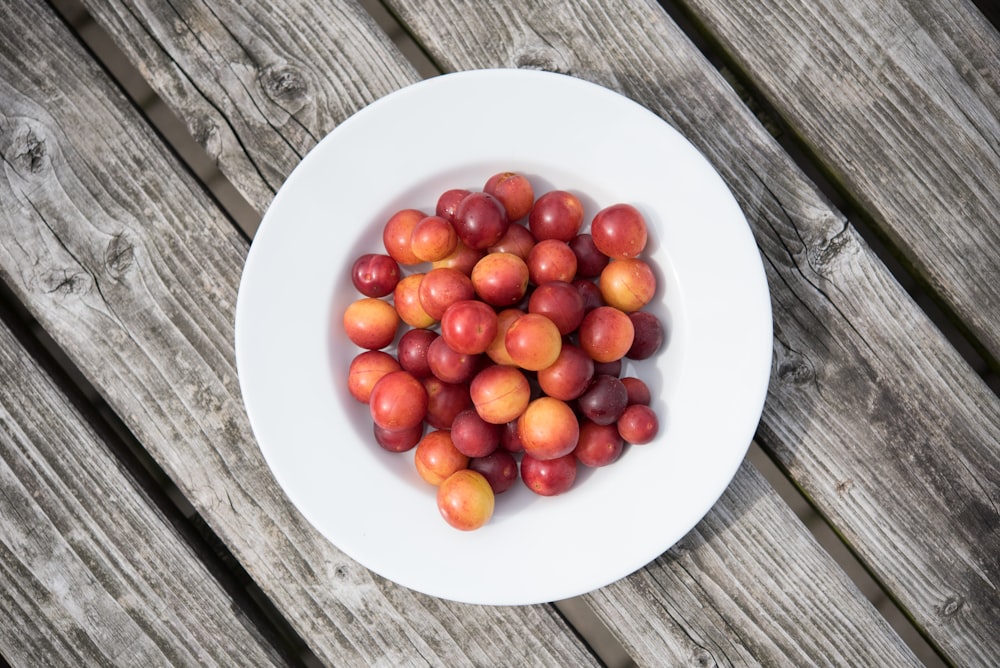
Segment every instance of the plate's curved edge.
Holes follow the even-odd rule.
[[[251,247],[237,299],[236,320],[236,339],[237,369],[241,379],[241,385],[252,428],[256,435],[261,428],[256,423],[252,406],[253,400],[248,397],[249,392],[243,387],[243,378],[250,362],[246,357],[249,349],[241,333],[241,322],[244,322],[243,335],[246,331],[247,299],[244,289],[245,285],[251,286],[253,282],[247,280],[247,274],[254,271],[255,246],[262,248],[270,234],[277,234],[278,224],[268,222],[271,217],[277,217],[283,201],[282,197],[287,196],[288,190],[283,186],[269,208],[259,229],[257,237]],[[439,587],[425,587],[418,581],[406,582],[407,578],[393,577],[390,569],[372,569],[386,577],[400,581],[407,586],[424,593],[469,603],[511,605],[519,605],[554,600],[596,589],[636,571],[650,561],[644,557],[636,567],[628,566],[625,572],[606,579],[595,586],[559,588],[549,590],[554,595],[530,596],[520,596],[512,595],[504,600],[494,595],[492,602],[488,597],[473,597],[457,595]],[[393,102],[394,96],[411,94],[415,90],[428,86],[436,85],[435,81],[447,76],[453,80],[465,77],[474,78],[492,73],[503,76],[518,76],[522,75],[548,77],[555,77],[574,82],[570,85],[577,85],[599,91],[601,95],[616,96],[652,116],[689,145],[708,164],[708,160],[675,129],[644,107],[615,92],[595,84],[564,75],[527,70],[488,70],[484,71],[462,72],[445,75],[407,86],[373,103],[359,114],[371,108],[380,108]],[[773,349],[772,341],[773,327],[770,300],[763,264],[758,254],[760,287],[764,297],[763,302],[766,306],[766,371],[759,382],[763,384],[754,395],[760,399],[755,411],[758,420],[761,413],[766,395],[772,361]],[[344,121],[328,135],[306,156],[289,177],[289,182],[298,171],[308,169],[308,165],[329,141],[331,137],[336,137],[338,132],[343,133],[351,131],[352,124],[357,122],[358,114]],[[741,456],[734,459],[726,484],[722,486],[715,498],[716,501],[722,495],[741,464],[753,435],[753,428],[751,428]],[[749,224],[733,198],[734,203],[742,221],[749,233]],[[269,465],[272,466],[264,443],[258,442]],[[287,484],[275,471],[276,477],[284,488]],[[732,194],[723,182],[725,193],[732,199]],[[365,564],[363,556],[352,557]],[[669,548],[676,539],[665,546],[661,552]],[[761,332],[761,342],[765,339],[765,333]],[[341,547],[347,553],[353,555],[353,552]],[[691,526],[696,525],[702,515]],[[689,526],[683,533],[690,531]],[[763,358],[760,365],[764,366]]]

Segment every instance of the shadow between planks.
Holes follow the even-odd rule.
[[[146,471],[139,478],[158,489],[151,490],[174,505],[173,516],[190,526],[189,539],[228,587],[242,590],[237,598],[267,634],[301,665],[322,665],[292,629],[273,608],[234,559],[155,463],[142,456],[143,450],[56,347],[37,328],[33,328],[25,310],[10,302],[10,294],[0,289],[0,308],[6,301],[6,318],[23,319],[22,331],[37,339],[35,351],[47,359],[46,368],[64,384],[74,385],[77,396],[92,403],[91,414],[103,421],[112,440],[118,441],[119,455]],[[77,0],[50,0],[52,5],[106,69],[248,238],[253,237],[263,213],[254,209],[220,173],[176,117],[146,84],[140,73],[125,60]],[[834,532],[772,460],[754,442],[747,456],[763,475],[915,653],[928,666],[944,665],[939,657]],[[637,665],[582,599],[574,598],[553,603],[604,664],[612,668],[622,668]],[[378,0],[360,0],[360,4],[368,11],[424,78],[441,72]],[[659,0],[661,4],[713,64],[734,78],[734,87],[744,88],[737,76],[726,71],[724,63],[670,0]],[[793,146],[785,146],[792,156],[835,201],[841,200],[802,151]],[[880,253],[889,268],[913,294],[920,290],[888,253]],[[919,302],[948,335],[948,325],[930,300],[915,294]],[[984,368],[981,360],[972,359],[973,367],[980,369],[994,390],[1000,391],[1000,383]],[[975,354],[955,332],[956,347],[974,358]],[[762,108],[749,88],[744,93],[748,105]],[[781,139],[780,121],[775,123],[775,134]]]

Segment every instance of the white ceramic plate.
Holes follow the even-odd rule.
[[[571,77],[528,70],[484,70],[439,76],[387,95],[344,122],[317,145],[285,181],[263,220],[245,264],[236,311],[236,352],[240,382],[252,427],[268,465],[291,501],[321,533],[353,559],[388,579],[433,596],[480,604],[524,604],[558,600],[597,589],[639,569],[668,549],[704,516],[726,488],[745,454],[760,416],[769,376],[772,334],[769,294],[759,254],[742,212],[718,174],[691,144],[654,114],[617,93]],[[581,470],[574,488],[560,497],[538,497],[521,485],[498,497],[494,516],[486,527],[466,534],[449,527],[436,511],[435,489],[420,480],[412,466],[412,453],[390,454],[374,444],[367,407],[352,400],[346,389],[347,366],[358,351],[340,329],[343,310],[356,297],[348,272],[358,254],[381,251],[381,227],[394,210],[413,207],[432,212],[439,193],[455,187],[479,190],[491,174],[506,169],[529,175],[537,194],[556,187],[579,195],[588,219],[600,208],[618,202],[629,202],[644,212],[651,230],[645,257],[657,268],[660,288],[651,309],[668,328],[668,340],[654,359],[626,364],[626,373],[643,378],[651,387],[662,430],[654,443],[628,448],[620,460],[605,469]]]

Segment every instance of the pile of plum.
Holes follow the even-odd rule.
[[[662,323],[645,308],[658,290],[653,268],[642,257],[648,234],[645,220],[638,208],[622,202],[596,212],[586,233],[581,199],[567,190],[550,190],[537,197],[529,178],[517,172],[501,172],[490,177],[481,190],[451,189],[439,195],[433,215],[416,209],[400,209],[383,224],[383,252],[362,254],[352,265],[351,280],[362,296],[345,308],[342,325],[349,339],[363,350],[351,360],[347,382],[351,396],[370,407],[375,441],[389,452],[413,452],[415,469],[423,480],[437,487],[438,510],[449,524],[461,530],[477,529],[490,521],[498,495],[520,480],[534,492],[548,497],[572,488],[579,464],[596,468],[617,461],[626,446],[651,443],[660,428],[647,384],[637,377],[621,377],[623,359],[644,360],[658,352],[665,338]]]

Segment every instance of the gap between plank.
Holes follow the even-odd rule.
[[[856,202],[848,191],[829,177],[821,162],[800,139],[750,79],[689,11],[683,0],[658,0],[660,5],[673,19],[710,63],[719,71],[746,105],[809,179],[848,220],[891,274],[969,365],[994,393],[1000,395],[1000,360],[994,360],[968,331],[957,316],[930,288],[927,280],[910,269],[906,260],[887,240],[886,236]],[[1000,5],[989,0],[977,0],[976,4],[995,25],[1000,18]]]
[[[95,21],[79,0],[49,0],[53,7],[135,105],[179,159],[203,185],[247,239],[252,239],[262,217],[221,173],[201,146],[195,141],[179,118],[170,110]],[[87,399],[95,403],[101,418],[107,420],[116,436],[128,446],[122,456],[137,459],[147,472],[151,487],[158,485],[182,518],[196,528],[196,539],[211,546],[212,556],[234,572],[230,578],[246,591],[240,605],[256,608],[264,617],[259,623],[272,625],[302,663],[309,666],[322,664],[242,568],[239,563],[158,465],[153,461],[134,437],[54,342],[47,340],[40,346],[46,350],[52,364],[56,365]],[[560,614],[604,665],[610,668],[629,668],[636,664],[584,601],[577,598],[553,603]],[[384,6],[374,0],[361,0],[361,4],[389,36],[424,78],[441,73]],[[11,296],[4,286],[0,285],[0,299]],[[47,337],[40,327],[34,326],[40,336]],[[27,313],[18,302],[18,310]]]
[[[120,462],[136,487],[141,490],[163,518],[189,546],[210,574],[265,638],[290,665],[313,666],[303,642],[267,603],[258,601],[252,580],[171,482],[166,474],[146,452],[126,427],[74,364],[49,336],[5,283],[0,280],[0,321],[8,327],[15,338],[96,433],[109,452]]]
[[[49,0],[53,6],[170,147],[249,240],[256,232],[261,216],[220,173],[209,156],[191,136],[180,119],[164,103],[94,21],[79,0]],[[51,359],[45,364],[55,364],[85,400],[95,402],[102,421],[126,445],[127,457],[140,461],[151,486],[161,485],[176,514],[188,525],[193,540],[211,548],[197,550],[218,562],[211,570],[216,573],[220,563],[233,572],[219,576],[227,579],[226,590],[243,587],[240,597],[254,619],[282,637],[304,665],[322,665],[246,573],[235,558],[137,441],[53,342],[40,343]],[[941,665],[939,657],[801,493],[755,443],[748,456],[826,549],[927,666]],[[728,70],[720,53],[708,44],[698,29],[674,2],[660,0],[660,4],[702,52],[730,80],[799,165],[855,225],[890,270],[925,310],[936,309],[934,302],[919,292],[918,284],[872,232],[846,204],[845,198],[826,180],[800,147],[789,145],[791,133],[780,131],[780,123],[761,109],[767,108],[747,85]],[[581,597],[553,603],[555,607],[608,668],[625,668],[636,664]],[[359,0],[362,5],[390,37],[424,78],[441,73],[395,18],[378,0]],[[968,342],[958,341],[956,347],[987,380],[995,391],[1000,392],[1000,382],[983,371],[985,364]],[[11,295],[5,286],[0,286],[0,301],[9,301]],[[47,336],[37,326],[31,335]],[[939,308],[931,319],[944,318]]]
[[[826,177],[818,162],[795,137],[764,97],[735,66],[719,46],[702,28],[683,6],[683,0],[658,0],[660,4],[711,64],[723,75],[743,101],[808,178],[848,220],[894,277],[952,345],[994,392],[1000,394],[1000,377],[988,361],[978,352],[980,348],[966,336],[936,299],[924,290],[922,281],[911,273],[883,240],[883,236],[864,218],[845,193]],[[826,519],[770,455],[755,443],[750,452],[751,461],[799,516],[823,547],[844,570],[921,661],[928,667],[949,665],[882,585],[878,582]]]

